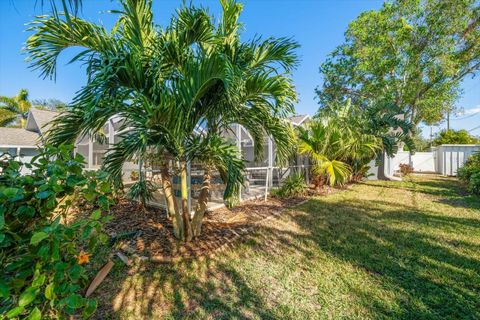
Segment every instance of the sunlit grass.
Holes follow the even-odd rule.
[[[340,319],[363,319],[400,318],[407,319],[480,319],[480,198],[466,195],[462,187],[453,179],[416,177],[412,180],[401,182],[374,182],[357,185],[348,190],[325,197],[316,198],[293,210],[286,212],[279,220],[270,220],[257,232],[231,250],[214,258],[168,266],[155,264],[136,265],[130,269],[117,264],[111,276],[97,293],[101,306],[97,318],[148,319]]]

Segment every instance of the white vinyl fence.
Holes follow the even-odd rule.
[[[442,145],[429,152],[417,152],[411,156],[409,152],[405,151],[398,152],[394,157],[388,159],[386,164],[387,172],[392,176],[400,170],[400,164],[410,164],[413,168],[415,172],[426,173],[438,173],[447,176],[455,176],[459,168],[463,166],[468,157],[476,152],[480,152],[480,145]]]

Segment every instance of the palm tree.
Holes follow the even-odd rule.
[[[273,137],[281,154],[287,155],[292,137],[290,126],[281,119],[293,111],[293,101],[297,98],[288,74],[298,61],[293,51],[298,45],[289,39],[256,39],[248,43],[240,43],[238,17],[242,7],[238,2],[222,0],[223,13],[221,21],[217,27],[206,10],[191,6],[180,8],[164,30],[154,26],[150,0],[124,0],[116,27],[110,32],[101,27],[72,16],[69,21],[56,17],[48,17],[32,22],[35,34],[26,42],[33,68],[38,68],[44,77],[55,78],[57,56],[65,49],[72,46],[84,47],[84,51],[73,59],[86,61],[89,81],[75,98],[70,109],[56,120],[56,125],[49,135],[49,141],[56,144],[74,141],[77,136],[88,135],[101,139],[100,129],[111,116],[118,115],[124,119],[124,130],[120,142],[110,148],[105,160],[105,168],[119,182],[123,163],[134,158],[142,162],[154,153],[162,165],[162,181],[167,201],[168,210],[174,221],[175,234],[181,239],[189,239],[200,234],[201,224],[209,193],[211,168],[216,168],[227,183],[224,196],[227,200],[236,194],[243,180],[243,162],[235,147],[220,135],[234,123],[240,123],[252,131],[258,155],[267,134]],[[204,184],[197,207],[192,220],[187,207],[187,162],[198,161],[205,166]],[[178,205],[173,193],[169,163],[173,163],[181,178],[181,205]],[[149,185],[142,175],[135,190],[144,194],[144,199],[148,198]],[[201,134],[194,134],[199,127],[203,129]]]
[[[327,180],[332,185],[345,182],[349,179],[356,180],[362,179],[368,168],[368,163],[375,158],[381,147],[381,139],[369,131],[369,121],[363,112],[348,101],[339,105],[332,105],[322,110],[306,128],[299,128],[299,152],[310,156],[314,162],[314,172],[317,176],[316,183],[317,187],[322,185]]]
[[[29,109],[33,106],[28,99],[28,91],[25,89],[21,89],[17,95],[13,97],[0,96],[0,126],[3,127],[7,126],[20,127],[24,128],[25,127]]]
[[[356,181],[362,178],[368,169],[369,162],[377,156],[381,148],[381,139],[378,135],[378,132],[372,132],[371,127],[371,119],[365,116],[364,112],[349,100],[344,103],[335,105],[327,109],[317,115],[318,118],[324,118],[329,124],[331,131],[336,131],[343,141],[343,148],[340,150],[341,154],[338,159],[348,164],[352,170],[352,180]],[[377,114],[377,119],[382,117]]]
[[[351,174],[351,168],[347,163],[337,160],[342,157],[346,142],[340,133],[326,123],[319,120],[313,120],[307,124],[306,128],[298,127],[298,137],[299,141],[298,148],[299,153],[306,155],[313,160],[313,173],[315,174],[314,183],[316,188],[321,188],[327,181],[331,186],[342,183],[347,181]]]

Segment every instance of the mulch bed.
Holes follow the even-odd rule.
[[[158,262],[169,262],[203,256],[208,256],[224,248],[239,237],[252,231],[259,222],[270,217],[278,216],[285,208],[290,208],[304,201],[305,197],[286,199],[275,199],[247,201],[232,209],[222,208],[207,213],[204,219],[201,236],[189,243],[182,243],[176,240],[173,235],[173,227],[171,221],[167,219],[164,210],[150,207],[143,209],[135,202],[125,199],[119,200],[117,204],[111,208],[113,219],[105,225],[105,230],[115,241],[115,246],[128,254]]]

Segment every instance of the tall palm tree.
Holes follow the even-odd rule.
[[[3,127],[7,126],[18,127],[25,127],[29,109],[33,106],[28,99],[28,91],[25,89],[21,89],[17,95],[13,97],[0,96],[0,126]]]
[[[292,136],[290,126],[282,119],[293,111],[293,102],[296,97],[289,73],[298,61],[293,51],[298,45],[289,39],[258,39],[242,44],[239,34],[240,26],[238,20],[242,6],[234,0],[222,0],[223,16],[218,26],[205,9],[188,6],[180,8],[165,29],[155,28],[149,0],[123,0],[121,11],[115,11],[121,16],[112,32],[73,16],[68,21],[58,16],[42,18],[31,23],[35,34],[28,39],[27,48],[33,68],[38,68],[44,77],[55,78],[57,56],[65,49],[72,46],[84,47],[83,51],[73,59],[86,61],[89,81],[76,96],[70,109],[56,120],[56,125],[49,135],[49,141],[55,144],[74,141],[79,135],[90,135],[100,139],[99,130],[112,115],[120,115],[124,120],[124,131],[120,142],[110,148],[105,159],[105,167],[115,179],[120,180],[123,163],[134,158],[141,160],[154,153],[162,164],[162,181],[167,201],[168,212],[173,216],[175,233],[179,238],[188,240],[200,234],[201,223],[208,199],[211,169],[217,168],[226,182],[225,198],[233,197],[243,180],[243,162],[235,147],[221,136],[221,132],[229,128],[232,123],[240,123],[250,130],[256,144],[256,154],[260,154],[266,135],[272,136],[281,155],[288,153]],[[188,211],[186,163],[190,161],[200,161],[205,167],[204,186],[192,220]],[[173,161],[181,177],[181,205],[177,204],[172,188],[169,160]],[[148,185],[141,175],[137,190],[148,191]],[[203,128],[201,135],[195,133],[198,127]]]

